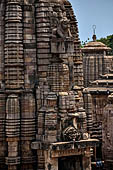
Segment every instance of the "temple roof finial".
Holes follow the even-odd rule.
[[[92,26],[93,30],[93,38],[92,36],[93,41],[96,41],[96,36],[95,32],[96,28],[96,25],[94,25]]]

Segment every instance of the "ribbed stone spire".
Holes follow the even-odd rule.
[[[87,164],[83,163],[83,169],[90,167],[90,147],[85,144],[83,150],[79,143],[79,150],[78,145],[73,144],[79,140],[84,140],[88,139],[86,123],[86,114],[83,108],[83,97],[82,93],[83,83],[83,74],[82,59],[77,21],[70,2],[66,0],[2,0],[0,3],[0,79],[0,145],[0,169],[3,170],[56,170],[65,169],[65,167],[61,167],[58,164],[58,157],[74,156],[74,164],[69,161],[69,170],[73,169],[72,165],[75,165],[74,169],[81,169],[80,165],[81,163],[76,156],[82,153],[83,161],[85,160],[85,156],[87,156]],[[68,161],[64,161],[66,166]],[[76,164],[75,162],[80,162]]]

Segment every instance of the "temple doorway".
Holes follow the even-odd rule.
[[[58,170],[83,170],[82,163],[82,156],[70,156],[68,157],[62,157],[58,159]]]

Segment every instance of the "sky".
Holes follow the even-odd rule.
[[[96,31],[97,39],[108,36],[109,35],[113,34],[113,0],[69,0],[71,3],[78,22],[79,34],[80,40],[82,41],[86,41],[89,37],[90,41],[92,40],[93,30],[92,26],[95,25],[96,25]]]

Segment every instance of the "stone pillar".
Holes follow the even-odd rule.
[[[49,8],[49,2],[45,0],[38,0],[40,1],[35,1],[35,16],[36,36],[36,44],[37,52],[36,50],[37,59],[37,63],[38,81],[38,85],[36,91],[37,109],[37,140],[41,142],[43,142],[45,139],[45,119],[47,108],[46,98],[50,90],[48,84],[47,76],[48,72],[48,66],[50,63],[49,59],[51,58],[50,49],[51,49],[50,44],[50,27]],[[37,152],[37,165],[38,165],[37,169],[44,170],[45,168],[45,160],[43,148],[42,150],[38,149]]]
[[[23,41],[22,18],[22,13],[21,0],[16,0],[18,1],[12,0],[14,1],[8,0],[6,1],[5,18],[5,42],[4,47],[5,59],[4,57],[5,63],[5,85],[6,89],[22,89],[24,85],[24,72],[23,61],[24,63],[23,54]]]
[[[36,162],[36,156],[34,152],[32,151],[31,146],[31,142],[36,139],[36,124],[35,107],[35,99],[33,94],[31,93],[25,93],[22,95],[21,102],[21,156],[22,164],[21,168],[22,170],[26,169],[29,170],[33,170],[34,166],[34,165]]]
[[[44,152],[45,156],[45,170],[58,170],[58,158],[51,158],[50,151],[46,151]]]
[[[48,70],[49,60],[51,58],[50,49],[51,49],[50,44],[50,26],[49,9],[49,5],[48,1],[44,0],[43,1],[39,0],[40,1],[36,1],[35,8],[36,12],[35,10],[36,17],[35,15],[36,29],[36,38],[37,45],[36,43],[37,53],[37,60],[38,68],[37,66],[38,76],[38,82],[39,86],[42,86],[44,82],[45,86],[47,83],[47,74]]]
[[[36,43],[35,26],[35,19],[34,15],[35,11],[34,0],[30,1],[28,0],[24,0],[23,9],[23,37],[24,53],[24,68],[25,78],[24,85],[26,89],[29,89],[34,88],[34,87],[36,83],[37,79],[36,74],[37,76],[37,72],[36,55]]]
[[[92,98],[90,94],[89,95],[88,91],[84,91],[84,98],[85,104],[84,102],[86,112],[87,120],[87,128],[89,133],[93,132],[92,131],[93,121],[93,117],[92,113],[93,115],[92,110]]]
[[[8,165],[8,170],[11,170],[11,168],[15,170],[17,170],[17,165],[20,164],[20,153],[19,148],[20,140],[19,135],[20,137],[20,112],[19,101],[18,96],[14,95],[9,95],[11,96],[8,96],[6,104],[6,128],[5,126],[6,132],[6,139],[8,147],[8,154],[6,158],[6,165]]]
[[[91,170],[91,161],[90,148],[86,148],[85,155],[83,155],[82,163],[83,167],[83,170]]]

